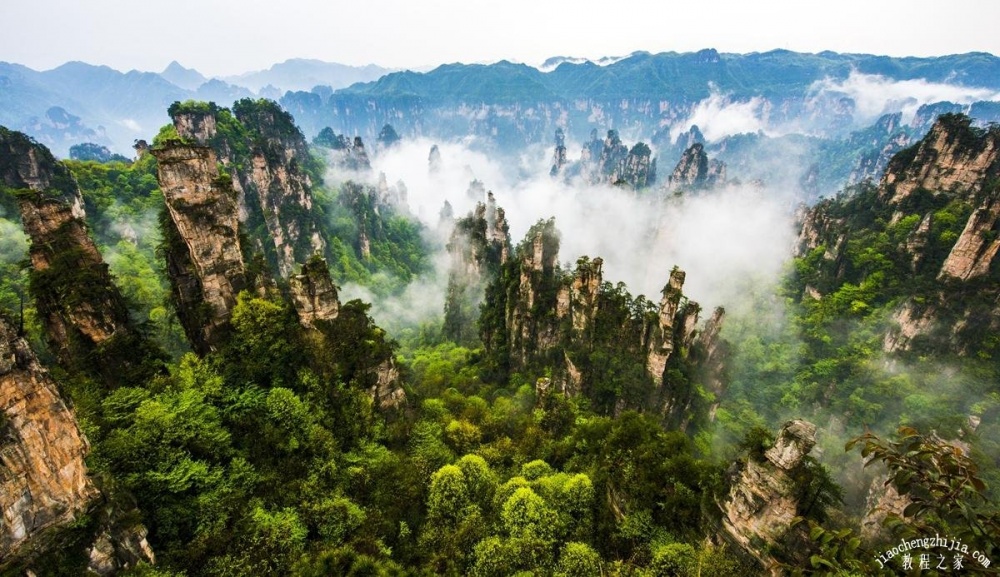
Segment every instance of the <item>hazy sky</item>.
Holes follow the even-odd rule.
[[[147,0],[0,0],[0,60],[22,63],[37,69],[48,69],[74,59],[115,68],[159,71],[175,59],[208,75],[223,75],[261,69],[289,58],[313,58],[356,65],[372,63],[390,67],[418,67],[450,62],[488,62],[505,59],[537,64],[554,55],[596,57],[627,54],[637,50],[686,52],[711,47],[724,52],[764,51],[779,48],[808,52],[825,50],[919,56],[982,51],[1000,54],[1000,0],[771,0],[660,1],[447,0]]]

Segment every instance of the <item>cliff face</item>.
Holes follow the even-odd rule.
[[[553,317],[548,313],[555,308],[560,282],[556,267],[559,247],[559,237],[552,219],[535,227],[518,250],[518,258],[512,261],[515,268],[509,277],[516,281],[507,287],[508,294],[504,314],[511,364],[516,367],[526,367],[533,361],[543,359],[558,343],[558,326]]]
[[[712,407],[699,405],[694,388],[683,374],[697,375],[717,396],[723,394],[725,349],[718,337],[724,315],[721,308],[703,328],[699,324],[700,307],[682,296],[684,272],[674,269],[659,306],[641,297],[632,298],[621,284],[615,287],[603,279],[603,259],[580,257],[573,272],[563,271],[558,264],[559,237],[552,220],[537,223],[488,287],[480,321],[480,335],[493,366],[527,375],[551,372],[552,377],[541,385],[571,395],[582,394],[590,398],[599,412],[616,413],[629,409],[654,411],[673,427],[683,429],[694,422],[710,418]]]
[[[782,575],[778,561],[772,553],[772,547],[788,539],[790,533],[803,530],[801,525],[794,529],[789,529],[790,522],[798,515],[799,502],[796,493],[796,484],[791,475],[792,471],[801,465],[805,457],[815,444],[816,426],[805,421],[797,420],[786,423],[781,430],[773,446],[764,453],[763,459],[748,458],[742,469],[731,483],[728,495],[721,505],[723,514],[722,527],[724,533],[757,559],[774,575]]]
[[[986,183],[987,176],[996,176],[998,155],[1000,155],[1000,134],[995,129],[978,136],[972,128],[968,119],[955,115],[944,115],[934,124],[928,134],[908,153],[898,155],[890,162],[882,181],[880,196],[891,204],[898,205],[920,188],[939,194],[956,194],[971,196],[979,192]]]
[[[646,369],[652,378],[661,378],[665,371],[667,362],[674,349],[674,326],[682,295],[682,288],[686,276],[684,272],[675,268],[671,273],[668,283],[663,289],[657,317],[657,322],[652,325],[647,340]]]
[[[326,261],[319,258],[314,258],[302,266],[301,274],[293,275],[289,278],[289,286],[292,299],[302,325],[308,328],[315,328],[316,321],[330,321],[337,318],[340,307],[337,290],[331,279]]]
[[[288,295],[308,336],[339,352],[333,354],[336,376],[368,390],[380,408],[395,407],[406,401],[389,342],[369,318],[362,302],[341,304],[325,260],[320,255],[326,250],[313,218],[307,146],[291,118],[270,102],[238,101],[232,114],[213,105],[177,104],[170,110],[182,139],[151,151],[158,161],[158,175],[166,206],[162,220],[168,269],[180,320],[195,350],[203,354],[219,349],[228,339],[231,313],[243,289],[275,297],[278,293],[274,279],[245,260],[249,254],[271,255],[272,270],[287,279]],[[383,182],[379,188],[346,183],[339,199],[355,212],[359,229],[358,251],[364,258],[372,242],[384,240],[383,220],[379,215],[390,203],[405,202],[405,186],[389,187]],[[303,262],[300,273],[292,274],[297,262]],[[365,349],[365,354],[352,354],[351,348]],[[206,145],[187,143],[183,140],[202,142]]]
[[[179,317],[194,348],[205,353],[218,345],[226,328],[239,291],[248,287],[240,242],[237,195],[228,177],[219,174],[215,152],[209,147],[177,144],[152,151],[158,162],[158,175],[170,221],[163,222],[168,246],[166,257]]]
[[[475,321],[478,316],[486,285],[497,277],[501,267],[508,261],[511,248],[508,225],[503,209],[497,206],[494,196],[490,191],[485,204],[479,201],[474,212],[456,221],[447,249],[451,258],[444,324],[445,335],[459,343],[471,344],[476,340]]]
[[[301,273],[290,276],[289,285],[292,302],[303,327],[311,331],[313,335],[330,342],[344,341],[346,333],[338,322],[342,306],[338,298],[337,289],[330,276],[326,261],[318,257],[314,257],[302,266]],[[391,350],[386,350],[382,331],[377,330],[374,340],[378,340],[384,353],[365,365],[355,367],[359,374],[353,376],[364,382],[376,406],[383,410],[399,408],[405,404],[406,397],[400,374]],[[368,344],[354,343],[354,347],[363,347]],[[365,321],[371,322],[366,316]]]
[[[31,240],[30,257],[32,266],[31,291],[44,324],[47,342],[62,364],[97,375],[111,385],[134,378],[143,378],[151,374],[142,366],[147,354],[156,357],[155,348],[131,326],[126,305],[86,227],[82,200],[78,186],[66,167],[54,159],[49,151],[21,134],[1,129],[0,134],[0,150],[4,151],[0,165],[0,183],[16,191],[22,226]],[[118,355],[121,347],[133,348],[128,354]],[[99,348],[103,351],[101,360],[94,354]]]
[[[0,515],[0,571],[17,567],[30,571],[36,561],[62,549],[66,544],[62,531],[83,520],[84,512],[96,521],[86,540],[71,546],[83,548],[88,571],[98,575],[115,575],[142,562],[154,564],[155,556],[146,538],[147,529],[138,520],[137,510],[121,511],[104,499],[89,477],[85,461],[89,446],[74,415],[60,396],[57,385],[41,365],[26,341],[14,331],[4,318],[0,316]]]
[[[69,524],[95,500],[98,493],[88,476],[84,459],[90,447],[73,414],[60,397],[56,385],[39,363],[25,340],[21,337],[0,317],[0,472],[0,510],[4,516],[0,528],[0,567],[4,560],[16,557],[19,549],[33,541],[44,540],[43,534],[47,529]]]
[[[1000,129],[980,130],[972,127],[968,118],[957,115],[942,115],[923,140],[894,156],[877,188],[861,186],[854,195],[821,202],[803,216],[798,249],[800,257],[822,248],[817,274],[806,290],[818,298],[845,280],[856,284],[864,280],[865,268],[854,263],[850,242],[880,234],[887,244],[878,249],[895,268],[890,274],[914,279],[891,295],[902,302],[892,314],[884,340],[884,351],[908,351],[930,347],[964,354],[981,344],[983,331],[1000,329],[1000,308],[995,305],[1000,237]],[[952,299],[951,295],[957,291],[975,298]]]
[[[370,161],[361,137],[355,137],[353,140],[342,134],[335,134],[331,128],[327,127],[320,131],[313,143],[326,149],[328,158],[333,166],[343,170],[359,172],[366,172],[371,170]],[[398,134],[393,141],[392,135],[380,134],[379,143],[383,142],[382,136],[386,136],[389,140],[385,147],[392,147],[399,139]],[[387,125],[382,129],[387,128],[391,130],[391,126]]]
[[[234,105],[233,112],[210,105],[206,107],[186,107],[178,104],[170,108],[173,122],[181,138],[213,149],[217,158],[232,175],[232,187],[236,191],[240,220],[245,223],[250,238],[267,257],[270,263],[284,278],[289,275],[296,262],[304,262],[313,254],[325,251],[325,242],[312,215],[313,200],[311,190],[312,182],[308,167],[312,162],[305,139],[289,115],[271,101],[241,100]]]

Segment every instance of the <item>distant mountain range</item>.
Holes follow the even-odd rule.
[[[373,64],[360,67],[309,59],[290,59],[264,70],[221,78],[226,82],[258,91],[268,86],[281,90],[309,90],[317,86],[329,87],[333,89],[343,88],[359,82],[371,82],[393,71]]]
[[[123,73],[105,66],[97,66],[80,62],[70,62],[51,70],[39,72],[18,64],[0,62],[0,125],[27,133],[62,157],[66,156],[70,146],[83,142],[91,142],[109,146],[116,152],[128,155],[134,139],[150,139],[169,119],[166,110],[172,102],[191,99],[214,101],[227,106],[239,98],[261,96],[278,100],[287,90],[301,90],[321,86],[329,90],[346,87],[356,82],[375,80],[391,70],[372,65],[356,67],[313,60],[292,59],[263,70],[225,78],[209,78],[174,61],[160,73],[132,71]]]
[[[964,111],[981,123],[1000,120],[1000,58],[982,52],[922,59],[827,52],[808,54],[779,50],[763,53],[727,54],[710,49],[689,53],[634,53],[626,57],[594,61],[554,56],[537,68],[505,61],[489,64],[446,64],[427,72],[391,71],[376,66],[354,67],[313,60],[293,59],[256,72],[212,80],[173,61],[162,73],[120,72],[104,67],[74,62],[40,73],[16,64],[0,63],[0,124],[26,132],[64,156],[70,145],[89,140],[126,154],[134,138],[151,138],[167,120],[166,109],[175,100],[213,100],[226,107],[241,97],[262,96],[278,100],[310,137],[327,127],[340,134],[374,140],[384,124],[391,124],[402,137],[426,136],[444,140],[461,140],[495,153],[518,154],[528,145],[551,144],[555,128],[562,128],[570,147],[589,140],[593,131],[617,130],[625,141],[645,141],[671,155],[696,132],[710,150],[731,162],[750,162],[760,154],[746,147],[763,142],[775,151],[790,143],[814,151],[841,150],[840,167],[828,176],[832,184],[852,173],[868,175],[887,153],[914,138],[942,111]],[[855,156],[866,154],[868,167],[848,166]],[[819,146],[825,141],[840,142],[844,146]],[[876,124],[893,130],[868,130]]]

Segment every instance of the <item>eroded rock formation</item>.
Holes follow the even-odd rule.
[[[451,259],[449,273],[448,292],[445,304],[445,316],[444,329],[446,336],[459,343],[471,343],[476,339],[475,321],[478,316],[486,285],[498,276],[501,266],[507,262],[511,248],[508,225],[503,208],[498,207],[494,195],[489,191],[486,203],[478,202],[475,210],[455,223],[447,248]],[[469,190],[482,184],[474,180]]]
[[[597,138],[597,130],[591,132],[591,140],[584,145],[579,162],[572,170],[565,166],[565,145],[560,146],[560,132],[556,136],[557,142],[552,175],[563,173],[569,177],[580,174],[586,182],[593,184],[608,184],[638,189],[652,185],[656,180],[656,162],[648,145],[641,142],[634,145],[631,149],[623,143],[616,130],[609,130],[604,140]]]
[[[6,320],[0,317],[0,510],[4,516],[0,528],[0,566],[17,556],[20,549],[33,540],[44,541],[43,533],[48,529],[66,525],[78,517],[99,496],[88,475],[84,459],[89,450],[89,444],[81,431],[74,415],[59,395],[57,385],[38,361],[25,340],[18,335]]]
[[[685,150],[669,179],[668,186],[671,190],[708,188],[725,182],[726,176],[726,165],[718,160],[709,160],[702,143],[695,143]]]
[[[971,122],[968,118],[949,114],[940,117],[928,133],[916,146],[892,159],[883,178],[879,196],[896,206],[919,189],[937,193],[951,193],[971,197],[981,190],[986,183],[986,176],[996,174],[998,157],[1000,153],[1000,132],[992,130],[978,136],[971,128]]]
[[[161,353],[132,326],[124,298],[115,284],[101,255],[88,233],[80,190],[68,169],[54,158],[49,151],[22,134],[0,129],[0,187],[15,190],[23,229],[32,241],[29,252],[32,267],[31,292],[45,327],[46,340],[61,364],[98,376],[111,386],[146,378],[156,371],[155,360]]]
[[[683,298],[683,271],[673,270],[659,307],[642,297],[632,298],[621,283],[615,287],[603,279],[603,259],[580,257],[573,272],[564,271],[558,263],[559,237],[552,220],[536,223],[488,289],[479,332],[489,357],[496,366],[526,375],[551,371],[551,378],[544,383],[545,389],[590,396],[597,410],[615,414],[626,409],[653,410],[673,427],[684,429],[694,421],[710,418],[712,407],[698,405],[697,394],[680,375],[686,371],[698,375],[717,397],[723,393],[725,348],[718,337],[724,315],[720,308],[702,329],[699,322],[700,306]],[[603,387],[609,381],[620,381],[621,392],[610,392]],[[643,367],[633,373],[629,367]]]
[[[782,571],[772,549],[778,543],[787,541],[790,532],[803,530],[801,524],[794,529],[790,528],[791,521],[800,513],[795,481],[790,473],[802,464],[803,460],[815,444],[816,426],[800,419],[785,423],[771,448],[764,452],[762,459],[749,457],[731,483],[728,495],[721,505],[723,514],[722,528],[727,536],[761,562],[772,575],[781,575]]]
[[[337,290],[331,279],[326,261],[321,258],[314,258],[302,266],[301,274],[293,275],[289,278],[289,286],[294,305],[302,325],[308,328],[315,328],[316,321],[330,321],[336,319],[340,308]]]
[[[849,255],[851,239],[880,231],[893,245],[880,249],[890,261],[907,269],[891,273],[915,278],[902,291],[883,342],[885,352],[904,352],[929,347],[964,354],[982,340],[983,331],[1000,330],[1000,309],[994,302],[1000,293],[990,279],[996,277],[1000,245],[1000,128],[975,129],[966,116],[947,114],[940,117],[921,141],[892,158],[878,186],[860,185],[852,195],[821,202],[803,216],[797,254],[804,257],[817,250],[822,250],[818,264],[823,273],[815,280],[826,286],[808,285],[805,291],[819,298],[844,281],[859,283],[858,269]],[[976,298],[952,299],[956,290]]]
[[[565,135],[563,130],[560,128],[555,131],[555,146],[553,156],[553,163],[549,174],[554,177],[560,174],[567,163],[567,149],[565,145]]]
[[[338,321],[342,306],[339,301],[336,287],[332,281],[326,261],[316,256],[302,266],[301,273],[293,275],[288,279],[291,298],[301,324],[316,337],[325,340],[326,344],[344,340],[344,333]],[[366,364],[354,367],[360,374],[354,376],[364,381],[376,406],[382,410],[395,409],[405,405],[406,396],[402,386],[402,380],[391,349],[376,346],[371,348],[384,350],[384,354],[377,356]],[[384,333],[376,328],[374,338],[384,345]],[[353,343],[357,347],[367,347],[371,344]],[[365,316],[365,322],[370,324],[370,320]]]
[[[232,186],[236,193],[240,221],[246,224],[250,240],[267,256],[270,263],[284,278],[290,274],[296,262],[304,262],[313,254],[325,250],[325,242],[313,217],[312,179],[308,167],[313,162],[303,135],[295,125],[292,118],[275,103],[267,100],[241,100],[234,105],[232,114],[213,105],[195,106],[174,105],[170,110],[174,125],[182,139],[213,148],[218,161],[231,173]],[[364,145],[357,141],[354,148],[363,153]]]
[[[166,255],[178,316],[193,347],[203,353],[213,349],[221,342],[240,291],[248,288],[240,242],[237,194],[229,177],[219,173],[216,153],[209,147],[192,145],[175,144],[152,151],[158,162],[158,175],[170,220],[162,221],[167,248]]]

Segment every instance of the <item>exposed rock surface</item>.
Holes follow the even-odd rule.
[[[668,368],[683,368],[699,375],[717,397],[724,389],[723,361],[725,350],[718,338],[724,314],[720,308],[703,328],[699,328],[699,305],[682,298],[683,271],[673,270],[659,307],[642,298],[632,299],[620,283],[618,288],[603,280],[603,259],[581,257],[571,273],[558,266],[559,236],[552,220],[536,223],[505,266],[502,274],[487,287],[487,301],[479,324],[487,355],[498,365],[523,374],[535,374],[551,370],[551,380],[545,385],[569,394],[597,395],[598,410],[616,413],[626,409],[653,410],[672,426],[684,429],[695,419],[705,418],[692,390],[679,382]],[[622,378],[621,374],[604,374],[612,357],[624,365],[645,367],[645,371],[628,376],[630,393],[610,397],[601,387],[604,380]]]
[[[997,234],[1000,223],[1000,191],[993,190],[990,198],[984,199],[980,206],[974,209],[963,230],[944,263],[939,274],[940,277],[950,277],[961,280],[967,280],[987,274],[1000,248],[1000,235]]]
[[[482,302],[486,285],[494,279],[509,258],[511,247],[508,225],[503,208],[498,207],[494,195],[489,191],[486,203],[478,202],[475,211],[456,221],[447,249],[451,258],[447,296],[445,304],[445,316],[444,329],[446,336],[459,343],[473,343],[476,337],[475,321],[479,313],[479,306]]]
[[[336,134],[328,127],[323,129],[313,141],[313,143],[326,149],[328,158],[332,165],[339,169],[357,172],[366,172],[371,170],[371,165],[362,138],[356,135],[353,140],[342,134]],[[398,141],[398,135],[396,138],[389,146]],[[391,130],[391,126],[386,125],[386,127]]]
[[[674,349],[674,325],[682,296],[682,289],[686,274],[681,270],[675,267],[671,272],[668,283],[663,289],[656,323],[652,326],[647,341],[646,369],[653,379],[661,379],[665,371],[668,360]]]
[[[726,178],[726,168],[725,164],[717,160],[710,161],[702,143],[696,143],[684,151],[669,179],[668,186],[671,190],[705,188],[724,183]]]
[[[335,319],[339,312],[340,304],[336,287],[332,281],[326,261],[320,258],[314,258],[302,266],[301,274],[293,275],[289,278],[289,285],[294,305],[301,323],[308,328],[314,328],[316,321],[329,321]]]
[[[559,246],[559,237],[552,219],[535,229],[534,235],[527,239],[519,252],[519,259],[515,261],[517,283],[509,287],[504,316],[507,330],[509,350],[513,366],[527,366],[530,360],[543,356],[558,343],[558,325],[547,312],[555,308],[558,288],[556,269]]]
[[[290,274],[296,262],[305,262],[312,254],[325,250],[325,243],[312,216],[313,200],[311,191],[312,181],[307,168],[311,160],[305,139],[289,115],[271,101],[241,100],[234,105],[232,114],[213,105],[197,108],[174,105],[170,112],[180,138],[213,148],[218,160],[231,172],[233,189],[237,192],[240,220],[248,224],[251,240],[260,248],[284,278]],[[258,222],[262,224],[266,234],[256,234]],[[354,148],[364,154],[364,145],[357,141]],[[225,123],[226,131],[220,129],[220,117]]]
[[[151,151],[157,159],[159,180],[169,214],[173,230],[163,231],[168,240],[167,260],[179,317],[194,348],[202,353],[211,350],[219,344],[240,291],[248,288],[240,242],[237,197],[230,179],[219,174],[216,154],[210,147],[175,144]]]
[[[118,574],[123,571],[136,566],[140,563],[155,564],[155,555],[147,539],[148,532],[144,525],[132,522],[120,527],[109,524],[103,527],[92,544],[87,550],[88,564],[87,571],[102,576],[109,576]]]
[[[816,425],[796,419],[784,425],[773,445],[760,461],[750,456],[731,484],[728,495],[721,505],[723,514],[722,527],[727,536],[756,558],[774,575],[782,574],[777,561],[769,547],[786,539],[791,521],[798,515],[798,502],[795,483],[789,472],[799,465],[815,444]],[[801,525],[793,531],[803,530]]]
[[[13,559],[20,548],[33,539],[45,539],[40,535],[47,529],[69,524],[99,495],[88,476],[84,459],[90,447],[73,414],[59,395],[57,386],[38,362],[28,345],[4,319],[0,317],[0,507],[4,520],[0,527],[0,567],[5,559]]]
[[[886,534],[882,524],[890,514],[902,518],[904,509],[912,502],[908,495],[899,495],[894,484],[888,482],[888,475],[881,475],[873,480],[866,498],[866,512],[860,524],[862,538],[869,542],[873,541]]]
[[[587,183],[594,184],[609,184],[617,186],[625,186],[635,189],[644,188],[656,182],[656,160],[652,158],[651,149],[645,143],[639,142],[630,149],[623,143],[616,130],[609,130],[604,140],[597,138],[597,130],[591,132],[591,140],[584,145],[579,162],[572,170],[565,164],[565,146],[560,147],[560,134],[557,132],[557,143],[552,174],[563,173],[569,178],[579,173]],[[556,171],[556,166],[561,158],[562,163]]]
[[[898,204],[920,188],[937,193],[953,193],[972,197],[983,188],[987,175],[995,175],[997,171],[997,161],[1000,154],[1000,131],[992,130],[979,137],[970,129],[969,119],[954,115],[946,115],[939,118],[928,133],[909,154],[898,155],[890,163],[882,182],[881,196],[893,204]]]
[[[862,281],[849,253],[852,239],[878,232],[895,243],[884,251],[889,262],[897,262],[906,268],[895,273],[914,277],[897,296],[901,303],[892,316],[882,345],[886,352],[905,352],[928,347],[963,354],[976,348],[984,331],[1000,330],[1000,309],[994,301],[1000,294],[993,280],[999,272],[1000,239],[1000,128],[975,129],[966,116],[947,114],[940,117],[921,141],[892,158],[878,186],[860,185],[853,194],[821,202],[804,215],[797,249],[800,257],[822,247],[819,276],[806,290],[820,297],[846,281],[857,284]],[[956,290],[976,298],[953,299]]]
[[[16,190],[22,226],[31,240],[29,253],[32,267],[32,293],[44,325],[47,342],[62,364],[98,375],[109,384],[114,385],[131,377],[149,376],[142,368],[131,361],[142,361],[141,351],[156,354],[149,342],[132,327],[124,298],[115,284],[101,255],[88,232],[79,187],[66,167],[54,159],[49,151],[21,134],[0,129],[0,186]],[[111,366],[94,357],[99,348],[108,353],[125,344],[135,349],[131,354],[116,359],[121,365]]]
[[[289,277],[289,287],[293,305],[303,326],[329,343],[343,339],[337,322],[342,306],[338,299],[337,290],[331,279],[326,261],[318,257],[314,257],[304,264],[301,273]],[[402,387],[402,379],[390,350],[384,357],[377,358],[366,366],[357,367],[367,384],[368,391],[377,407],[383,410],[398,408],[405,404],[406,394]]]
[[[401,407],[405,404],[406,398],[405,391],[402,389],[400,375],[393,358],[388,358],[374,369],[375,379],[375,384],[369,391],[377,407],[383,410],[394,409]]]
[[[549,174],[554,177],[560,174],[567,163],[567,149],[565,145],[565,134],[561,128],[556,130],[555,135],[555,146],[553,156],[553,163]]]

